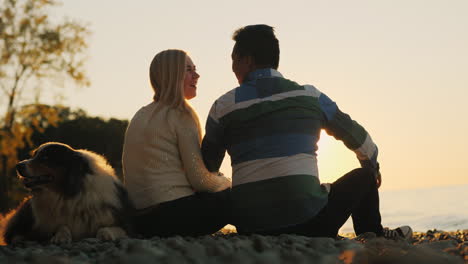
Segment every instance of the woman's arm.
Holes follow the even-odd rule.
[[[201,153],[198,130],[194,120],[189,115],[181,113],[175,122],[176,122],[176,130],[180,155],[187,178],[195,191],[200,191],[217,192],[231,187],[231,179],[224,176],[219,176],[218,172],[209,172],[205,167]]]

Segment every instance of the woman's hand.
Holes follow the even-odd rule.
[[[224,185],[220,186],[221,188],[215,191],[221,191],[230,188],[232,188],[232,179],[228,177],[226,177],[223,173],[218,171],[219,172],[214,172],[212,173],[218,177],[223,178]]]

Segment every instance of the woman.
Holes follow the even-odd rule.
[[[228,196],[231,185],[230,179],[218,173],[210,173],[204,165],[200,150],[201,134],[198,117],[187,101],[195,97],[199,75],[190,57],[183,50],[165,50],[155,56],[150,66],[150,80],[154,93],[153,102],[142,108],[134,115],[126,131],[123,153],[123,167],[125,181],[129,194],[137,209],[136,230],[145,237],[158,236],[185,235],[197,236],[215,232],[227,224]]]

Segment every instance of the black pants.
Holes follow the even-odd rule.
[[[215,193],[199,193],[171,201],[162,203],[154,207],[138,210],[136,218],[136,229],[139,234],[145,237],[159,236],[164,237],[177,235],[186,236],[196,236],[212,234],[220,229],[229,223],[230,203],[230,189],[224,191]]]
[[[373,232],[380,236],[382,235],[381,215],[379,209],[379,195],[374,174],[371,170],[360,168],[352,171],[343,176],[333,183],[332,183],[327,205],[321,210],[317,216],[304,223],[289,227],[263,232],[260,234],[271,235],[275,235],[287,233],[318,237],[336,237],[339,230],[351,215],[353,222],[354,228],[356,235],[366,232]]]

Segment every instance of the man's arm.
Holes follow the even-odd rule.
[[[379,164],[377,161],[378,151],[377,145],[373,141],[368,133],[360,124],[353,120],[351,118],[348,114],[342,112],[335,103],[323,93],[319,97],[319,103],[325,118],[325,123],[324,127],[327,133],[339,140],[343,141],[347,148],[354,151],[360,163],[363,168],[370,168],[376,172],[376,178],[378,186],[380,186],[381,180]]]
[[[207,169],[211,172],[219,171],[221,165],[225,155],[226,150],[224,143],[224,132],[222,126],[217,118],[216,111],[217,102],[215,101],[211,108],[209,115],[207,119],[205,130],[205,135],[203,139],[201,149],[204,163]]]
[[[176,122],[175,126],[178,142],[178,146],[181,159],[186,175],[187,179],[194,190],[198,192],[216,192],[224,190],[231,187],[231,183],[230,179],[213,172],[208,171],[205,167],[204,162],[201,155],[198,128],[192,117],[186,114],[180,114],[177,118],[178,122]]]

